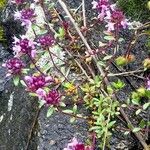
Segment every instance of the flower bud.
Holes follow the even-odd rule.
[[[148,58],[147,58],[143,61],[143,65],[145,69],[149,69],[150,67],[150,59]]]
[[[118,66],[123,66],[127,64],[128,62],[128,60],[123,56],[119,56],[118,59],[117,57],[115,61]]]
[[[138,88],[137,91],[137,92],[140,97],[144,97],[146,93],[146,91],[144,87],[140,87],[142,88]]]

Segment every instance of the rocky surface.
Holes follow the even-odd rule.
[[[39,118],[40,132],[39,136],[40,138],[38,149],[39,150],[62,150],[73,137],[77,137],[78,138],[82,141],[85,141],[87,138],[87,129],[88,127],[86,123],[82,120],[78,120],[76,123],[72,124],[69,121],[70,118],[69,117],[59,113],[53,113],[55,114],[48,118],[46,118],[46,112],[44,109],[41,113]]]
[[[27,144],[28,138],[36,111],[37,101],[30,97],[28,95],[22,87],[14,87],[14,86],[10,77],[6,77],[6,71],[1,65],[4,60],[11,56],[1,44],[0,47],[0,150],[24,150]],[[31,141],[30,145],[30,149],[36,149],[36,143]]]
[[[12,14],[13,8],[8,6],[7,7],[2,13],[1,16],[0,24],[4,26],[5,37],[7,41],[4,48],[0,43],[0,150],[25,150],[28,141],[29,135],[34,118],[36,113],[37,105],[37,101],[30,97],[28,95],[22,87],[14,87],[11,77],[6,77],[6,70],[2,67],[2,63],[10,57],[12,57],[11,44],[13,35],[21,34],[23,30],[19,23],[13,20]],[[35,142],[31,140],[29,147],[30,150],[35,150],[37,146],[36,142]]]

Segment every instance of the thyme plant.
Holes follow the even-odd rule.
[[[150,103],[148,100],[150,96],[149,88],[150,84],[149,75],[144,81],[148,84],[131,93],[129,100],[125,103],[120,102],[117,93],[125,87],[125,83],[120,79],[113,81],[109,80],[114,76],[134,74],[139,71],[143,71],[150,68],[150,62],[149,58],[145,59],[143,63],[143,70],[132,70],[132,71],[115,74],[110,71],[111,64],[115,64],[118,67],[122,68],[135,60],[135,56],[131,54],[131,50],[139,37],[143,34],[149,34],[146,31],[150,24],[133,24],[125,17],[123,13],[115,4],[111,4],[108,0],[98,0],[92,2],[92,8],[97,14],[90,23],[87,20],[85,5],[86,1],[82,0],[81,15],[77,14],[78,10],[70,10],[67,6],[67,1],[66,3],[61,0],[54,1],[44,0],[36,0],[32,1],[20,0],[12,0],[11,3],[16,6],[16,10],[14,13],[14,19],[19,20],[26,30],[26,35],[21,35],[18,37],[14,37],[13,47],[14,57],[6,61],[3,65],[8,71],[7,76],[12,76],[15,86],[22,84],[32,97],[33,96],[38,97],[39,108],[48,107],[47,116],[48,118],[55,112],[61,112],[62,114],[70,116],[70,122],[72,123],[78,119],[84,119],[89,125],[89,134],[92,134],[90,141],[86,144],[81,143],[75,137],[63,150],[94,150],[96,147],[96,139],[99,139],[99,147],[103,150],[107,147],[109,147],[109,140],[116,125],[116,118],[122,116],[123,120],[127,123],[128,128],[126,134],[133,132],[145,150],[149,149],[141,132],[149,125],[149,122],[144,123],[143,127],[135,127],[135,125],[125,112],[124,108],[128,108],[131,106],[139,106],[136,112],[137,115],[149,108]],[[126,30],[130,27],[133,33],[135,30],[135,35],[128,45],[125,54],[118,56],[119,47],[124,39],[121,38],[119,34],[121,30]],[[103,26],[102,37],[97,46],[90,41],[90,34],[94,29],[94,27],[99,25]],[[79,106],[81,106],[89,112],[89,116],[79,111]],[[145,103],[140,100],[144,97],[146,98]],[[75,74],[75,77],[71,78],[71,74]],[[67,106],[68,102],[70,105],[69,109]],[[71,98],[71,102],[67,99]]]

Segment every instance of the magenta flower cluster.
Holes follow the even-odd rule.
[[[24,66],[23,62],[20,60],[24,54],[25,55],[28,56],[32,61],[32,63],[34,63],[36,54],[37,53],[36,46],[40,45],[42,47],[48,47],[53,46],[54,42],[55,43],[54,39],[51,35],[47,34],[39,36],[37,42],[35,42],[25,36],[21,36],[20,38],[14,37],[13,47],[14,55],[15,55],[14,58],[11,59],[6,62],[3,66],[7,68],[10,75],[14,75],[18,74],[21,75],[22,70]],[[30,92],[35,94],[48,105],[56,105],[59,103],[60,99],[60,95],[58,91],[54,89],[50,90],[49,87],[51,84],[55,82],[53,78],[49,76],[44,75],[40,73],[40,74],[37,75],[27,76],[24,77],[24,81],[26,86],[26,90]],[[22,26],[24,26],[27,28],[26,29],[32,25],[35,21],[36,17],[34,9],[33,10],[34,5],[31,4],[31,6],[16,12],[15,11],[14,18],[21,21],[22,22]],[[13,0],[11,2],[17,5],[27,2],[28,1],[22,0]],[[34,0],[34,3],[38,3],[38,0]]]
[[[107,26],[108,31],[113,31],[117,29],[118,30],[120,28],[125,28],[123,29],[127,28],[128,24],[127,20],[123,14],[123,12],[116,8],[116,5],[114,4],[111,5],[109,2],[109,0],[100,0],[97,2],[98,1],[94,1],[92,2],[93,6],[93,9],[96,9],[98,12],[98,17],[100,21],[104,21],[106,24],[106,28]]]
[[[25,65],[19,58],[13,57],[15,58],[12,58],[6,61],[3,65],[4,68],[5,66],[8,71],[7,76],[13,75],[17,75],[21,74],[21,72],[23,68]]]
[[[35,57],[36,53],[35,46],[35,42],[34,42],[31,40],[30,40],[27,38],[23,36],[22,35],[21,39],[19,39],[15,37],[14,40],[15,38],[13,50],[15,55],[17,56],[15,57],[19,57],[24,54],[28,54],[27,55],[32,57],[33,59]]]
[[[10,2],[18,5],[25,3],[24,2],[26,1],[24,0],[13,0]]]
[[[16,20],[20,20],[22,23],[22,25],[27,27],[31,25],[31,23],[35,22],[35,18],[36,16],[34,11],[35,10],[31,8],[28,8],[24,9],[20,11],[15,12],[14,17]]]
[[[93,150],[90,146],[86,146],[82,143],[80,142],[75,138],[74,137],[70,143],[68,143],[67,148],[64,148],[64,150]]]
[[[23,9],[21,12],[21,19],[24,20],[33,20],[31,19],[35,17],[34,10],[30,8],[26,8],[28,9]]]
[[[36,93],[39,98],[39,99],[44,100],[44,104],[45,103],[48,105],[57,105],[60,101],[60,95],[57,90],[54,90],[54,89],[47,92],[43,89],[48,86],[52,83],[54,83],[54,79],[53,78],[49,76],[39,75],[34,75],[32,76],[25,76],[25,80],[24,78],[27,88],[27,90],[33,93]]]
[[[54,105],[58,104],[60,100],[60,95],[58,91],[53,89],[54,90],[49,91],[47,95],[45,95],[44,100],[45,100],[47,104],[51,104]]]
[[[32,92],[36,92],[36,90],[38,90],[40,88],[46,87],[47,86],[51,83],[55,81],[51,78],[53,77],[48,76],[46,77],[43,75],[34,75],[32,76],[25,76],[25,82],[27,86],[27,90]]]
[[[53,45],[55,41],[53,37],[51,35],[47,34],[46,35],[42,35],[38,38],[37,42],[40,43],[41,46],[44,47],[49,47]]]
[[[36,92],[40,99],[44,100],[44,102],[48,105],[55,105],[59,104],[60,100],[60,95],[58,91],[54,89],[48,92],[48,93],[42,89],[38,89]]]

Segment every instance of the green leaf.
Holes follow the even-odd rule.
[[[122,104],[121,107],[126,108],[128,106],[126,104]]]
[[[129,97],[127,100],[126,99],[128,106],[131,102],[130,98]]]
[[[47,115],[45,116],[49,117],[53,114],[54,110],[54,107],[50,106],[52,107],[49,107],[47,111]]]
[[[75,122],[76,118],[75,117],[71,117],[73,118],[70,118],[70,123],[71,123]]]
[[[126,131],[125,130],[124,135],[128,135],[130,132],[131,131]]]
[[[40,108],[46,103],[44,101],[40,100],[39,101],[39,108]]]
[[[112,58],[112,55],[108,55],[103,58],[104,61],[108,60]]]
[[[29,95],[33,97],[37,97],[37,94],[35,93],[31,93],[30,91]]]
[[[132,129],[132,125],[131,124],[127,124],[128,128],[131,129]]]
[[[147,102],[149,103],[145,103],[143,106],[144,111],[145,110],[150,106],[150,102]]]
[[[20,80],[20,83],[24,86],[26,86],[26,83],[22,80]]]
[[[98,65],[105,67],[107,65],[102,61],[98,61]]]
[[[117,41],[122,42],[125,40],[123,38],[118,38],[120,39]]]
[[[63,110],[64,113],[72,114],[74,112],[72,110],[66,109],[68,110]]]
[[[138,94],[139,93],[133,92],[132,91],[131,99],[132,97],[131,101],[133,104],[138,105],[140,104],[140,98]]]
[[[134,105],[139,105],[139,99],[133,99],[131,100]]]
[[[74,83],[72,83],[67,82],[63,84],[64,87],[68,89],[72,88],[73,84]]]
[[[60,68],[60,70],[64,75],[66,72],[66,70],[64,66]]]
[[[90,84],[95,84],[94,80],[93,79],[89,79]]]
[[[110,41],[111,41],[116,39],[112,36],[104,36],[104,39]]]
[[[60,38],[60,39],[64,38],[65,34],[65,32],[64,28],[61,28],[60,26],[58,33],[57,32],[56,37]]]
[[[146,90],[146,97],[150,98],[150,90]]]
[[[102,47],[107,46],[107,43],[102,43],[104,42],[99,41],[99,47]]]
[[[115,112],[115,115],[120,115],[120,112]]]
[[[59,105],[62,107],[66,107],[66,104],[64,102],[60,102]]]
[[[30,69],[22,69],[22,73],[27,74]]]
[[[107,86],[107,90],[110,95],[113,94],[114,91],[111,86]]]
[[[146,126],[146,121],[142,119],[139,124],[140,127],[143,128]]]
[[[90,130],[91,131],[96,130],[100,130],[102,128],[99,126],[93,126],[95,127],[91,127]]]
[[[117,121],[112,121],[108,123],[108,128],[111,128],[116,122]]]
[[[135,128],[131,131],[134,132],[138,132],[142,129],[140,128]]]
[[[139,109],[136,111],[136,115],[140,114],[142,110],[140,109]]]
[[[18,86],[20,80],[19,76],[15,76],[13,79],[13,82],[15,86]]]
[[[81,114],[77,114],[76,116],[82,118],[83,116]]]
[[[117,82],[113,82],[112,84],[115,89],[122,89],[125,85],[124,81],[123,83],[119,78]]]
[[[77,105],[75,104],[73,108],[73,113],[76,113],[77,111]]]

